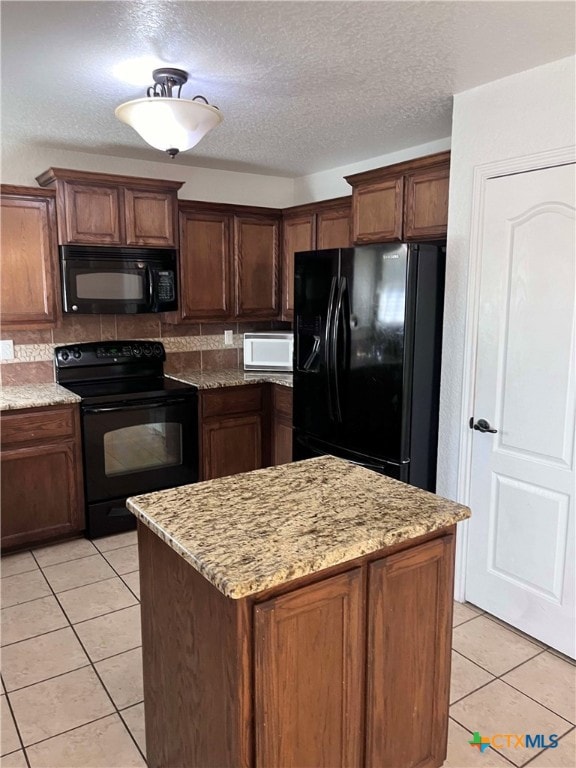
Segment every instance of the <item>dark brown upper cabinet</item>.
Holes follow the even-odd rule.
[[[180,214],[180,269],[181,321],[215,320],[226,319],[231,316],[231,291],[230,268],[231,264],[230,241],[230,218],[227,214],[196,211],[181,207]]]
[[[54,190],[2,185],[1,190],[1,240],[2,274],[0,298],[1,302],[1,323],[5,330],[30,330],[55,327],[59,316],[58,303],[59,291],[56,230],[55,195]]]
[[[351,198],[346,197],[285,209],[283,210],[282,319],[291,320],[293,316],[294,304],[293,290],[294,276],[294,253],[309,250],[347,247],[351,245]]]
[[[357,244],[410,240],[442,240],[446,238],[447,229],[450,153],[448,151],[345,177],[353,188],[352,202],[353,242]]]
[[[279,245],[281,212],[275,209],[215,204],[193,201],[180,201],[180,283],[181,299],[180,322],[191,322],[239,319],[244,320],[263,320],[278,319],[280,311],[280,266]]]
[[[57,195],[58,240],[60,244],[117,245],[152,247],[176,247],[178,243],[177,209],[177,190],[182,186],[183,182],[103,174],[65,169],[51,168],[36,178],[41,187],[55,187]]]
[[[277,318],[279,314],[279,295],[280,261],[279,244],[280,216],[257,215],[234,215],[234,249],[233,253],[235,300],[235,316],[239,319],[264,319]]]

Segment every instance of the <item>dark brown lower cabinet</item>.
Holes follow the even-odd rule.
[[[203,479],[207,480],[257,469],[262,467],[262,418],[260,414],[253,414],[244,416],[230,416],[220,419],[213,419],[202,424],[203,468]]]
[[[358,568],[255,605],[254,612],[255,695],[254,720],[256,747],[256,765],[295,768],[323,766],[359,766],[361,757],[362,689],[364,666],[362,615],[363,611],[362,570]]]
[[[446,757],[454,545],[454,528],[447,528],[239,600],[228,599],[144,525],[139,522],[147,757],[150,768],[252,768],[439,768]]]
[[[82,487],[82,461],[78,405],[4,412],[0,420],[2,451],[1,497],[2,501],[2,550],[56,539],[79,533],[84,527],[84,507]]]
[[[292,388],[265,383],[226,387],[201,391],[199,400],[200,414],[200,432],[201,480],[208,480],[292,461]]]
[[[441,766],[444,760],[446,749],[450,670],[450,647],[452,607],[453,537],[444,537],[374,562],[369,567],[368,637],[366,765],[391,767]]]
[[[201,433],[200,440],[201,468],[201,479],[206,480],[258,469],[268,464],[267,455],[268,443],[264,440],[266,431],[263,427],[266,417],[267,389],[262,385],[256,384],[201,391],[199,400]]]

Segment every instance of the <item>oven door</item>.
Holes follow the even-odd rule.
[[[195,482],[198,480],[198,431],[197,396],[195,392],[186,396],[97,406],[83,406],[84,470],[87,503],[101,502]]]

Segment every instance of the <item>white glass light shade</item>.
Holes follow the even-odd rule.
[[[147,143],[157,149],[165,151],[172,149],[185,151],[193,147],[212,129],[222,122],[222,116],[218,109],[199,101],[170,97],[147,97],[126,102],[115,109],[116,117],[134,128]]]

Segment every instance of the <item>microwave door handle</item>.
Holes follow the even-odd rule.
[[[150,308],[154,305],[154,274],[150,266],[146,266],[146,270],[148,282],[148,302]]]

